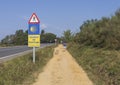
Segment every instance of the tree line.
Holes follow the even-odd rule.
[[[73,35],[72,34],[69,30],[69,32],[67,36],[69,35],[69,37],[66,37],[70,43],[72,41],[80,45],[84,46],[88,46],[100,48],[111,49],[116,49],[116,50],[120,49],[120,9],[116,11],[113,16],[109,17],[103,17],[99,20],[95,19],[85,21],[80,27],[80,31]],[[67,32],[66,30],[65,32]],[[74,37],[71,37],[72,36]],[[69,39],[70,38],[72,39]]]
[[[114,14],[113,16],[109,17],[103,17],[99,20],[95,19],[85,21],[80,27],[80,31],[75,34],[72,33],[71,30],[67,30],[63,32],[63,36],[59,38],[57,38],[55,34],[51,33],[45,33],[45,32],[43,29],[41,32],[41,43],[51,43],[55,42],[55,39],[58,39],[58,42],[62,41],[67,43],[70,42],[74,42],[80,45],[90,46],[94,47],[110,49],[120,49],[120,9],[118,9]],[[13,35],[8,35],[3,39],[1,40],[1,44],[7,44],[11,45],[9,44],[16,45],[27,45],[28,37],[28,32],[21,29],[22,30],[17,30],[14,35],[12,34]]]
[[[1,45],[27,45],[28,43],[28,31],[27,30],[25,31],[24,32],[21,28],[19,31],[18,29],[15,33],[15,34],[8,35],[4,38],[1,40]],[[41,30],[41,36],[40,34],[41,38],[41,43],[51,43],[55,42],[56,36],[55,34],[51,33],[45,33],[45,31],[43,30]]]

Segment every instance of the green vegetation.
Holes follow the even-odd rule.
[[[101,49],[85,46],[80,46],[80,45],[75,43],[71,43],[70,45],[69,43],[68,49],[69,51],[73,56],[76,60],[83,68],[88,74],[89,78],[93,81],[95,85],[120,85],[120,51],[113,50],[109,50]]]
[[[14,45],[27,45],[28,34],[26,30],[25,32],[22,30],[17,30],[15,34],[9,35],[8,35],[3,39],[1,41],[1,45],[7,46]]]
[[[55,34],[51,33],[45,33],[43,29],[41,32],[41,43],[51,43],[55,42],[56,36]]]
[[[27,45],[28,41],[28,31],[26,31],[28,30],[24,31],[21,29],[19,30],[18,30],[14,33],[16,34],[8,35],[4,38],[1,40],[0,45],[1,46],[8,46],[21,45]],[[56,42],[54,40],[56,39],[56,35],[52,33],[45,33],[45,32],[43,29],[41,32],[41,43],[51,43]]]
[[[63,32],[63,37],[61,39],[65,42],[69,42],[73,41],[74,37],[74,34],[72,34],[71,30],[67,30]]]
[[[115,15],[109,18],[104,17],[100,20],[94,19],[96,20],[88,20],[85,22],[83,24],[80,28],[80,32],[76,34],[76,37],[74,38],[76,43],[83,44],[87,46],[91,46],[100,48],[113,49],[118,49],[116,50],[120,49],[120,10],[118,10],[115,14]]]
[[[10,61],[8,61],[4,63],[0,63],[0,85],[22,85],[24,81],[24,85],[30,85],[30,83],[34,82],[35,77],[34,74],[34,73],[42,71],[43,67],[44,65],[45,67],[45,65],[53,55],[54,47],[55,46],[48,46],[50,47],[43,48],[37,51],[36,54],[36,62],[37,63],[33,64],[32,59],[32,54],[30,54],[16,58]],[[26,81],[27,80],[29,81]]]
[[[117,10],[114,15],[108,18],[104,17],[102,19],[98,20],[97,19],[93,20],[88,20],[82,24],[82,25],[80,28],[80,32],[76,33],[74,37],[74,41],[68,44],[68,46],[67,46],[69,51],[80,65],[81,65],[88,74],[92,81],[93,80],[95,84],[96,85],[120,85],[120,10]]]

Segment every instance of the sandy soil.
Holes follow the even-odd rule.
[[[93,85],[93,84],[90,80],[85,72],[76,62],[66,49],[61,45],[59,45],[59,46],[55,48],[54,55],[53,57],[48,63],[44,69],[44,71],[38,75],[38,79],[36,81],[33,85]]]

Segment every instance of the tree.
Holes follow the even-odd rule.
[[[56,36],[55,34],[51,33],[45,33],[45,31],[43,30],[41,30],[41,43],[51,43],[55,42]]]
[[[8,43],[9,41],[9,35],[8,35],[3,39],[1,40],[1,44],[10,44]]]
[[[41,35],[44,35],[45,33],[45,31],[43,30],[41,30]]]
[[[25,33],[21,28],[21,30],[17,30],[15,34],[14,35],[12,34],[13,35],[8,35],[4,38],[1,40],[1,44],[12,45],[10,44],[15,45],[27,45],[28,39],[28,31],[26,29]]]
[[[24,45],[25,35],[23,30],[21,29],[19,30],[17,30],[15,34],[14,43],[16,45]]]
[[[41,36],[40,34],[41,39],[41,43],[44,43],[45,41],[45,31],[43,30],[41,30]]]
[[[74,39],[75,42],[80,44],[81,46],[81,44],[84,45],[96,47],[103,48],[116,49],[120,49],[120,10],[118,10],[115,14],[115,15],[110,18],[106,17],[103,17],[99,20],[88,20],[85,22],[83,24],[80,28],[80,32],[77,33]]]
[[[55,34],[51,33],[45,33],[44,36],[44,42],[47,43],[51,43],[55,42],[56,36]]]
[[[66,30],[65,32],[64,30],[63,37],[62,38],[64,42],[71,42],[72,41],[74,36],[71,31],[72,30]]]

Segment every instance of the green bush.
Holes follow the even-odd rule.
[[[74,39],[74,41],[80,44],[84,44],[84,45],[96,47],[101,48],[112,49],[116,49],[116,50],[120,49],[120,10],[118,10],[115,14],[115,15],[109,18],[105,17],[101,18],[103,19],[98,20],[94,19],[96,20],[88,20],[84,22],[80,28],[80,32],[77,33]]]

